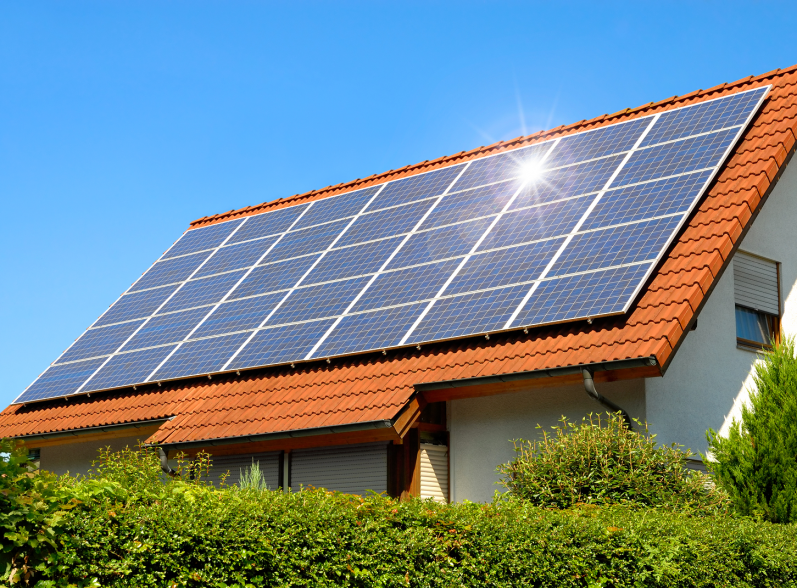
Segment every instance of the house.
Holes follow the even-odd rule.
[[[758,354],[781,327],[787,333],[797,333],[797,237],[792,227],[797,215],[797,168],[789,166],[797,131],[797,66],[704,90],[312,192],[193,221],[186,235],[223,223],[352,194],[357,191],[575,135],[641,119],[762,88],[768,89],[707,185],[706,190],[684,216],[673,237],[629,301],[627,310],[522,328],[477,331],[470,335],[399,345],[241,369],[218,369],[185,377],[130,380],[134,385],[107,385],[44,398],[21,399],[0,413],[0,435],[23,441],[45,470],[86,472],[100,445],[116,448],[142,441],[160,446],[166,461],[182,450],[190,456],[203,449],[214,455],[214,476],[229,469],[234,482],[241,468],[258,460],[272,487],[317,486],[359,494],[369,489],[397,496],[418,495],[444,500],[489,500],[497,488],[495,467],[513,456],[511,439],[535,437],[537,424],[551,426],[563,415],[573,419],[614,406],[649,424],[661,443],[679,443],[705,452],[707,428],[726,430],[744,400]],[[349,337],[367,337],[367,333],[354,331]]]

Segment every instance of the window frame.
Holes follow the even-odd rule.
[[[738,348],[749,351],[771,351],[773,347],[772,343],[763,343],[743,338],[738,336],[738,324],[735,311],[737,307],[754,312],[765,319],[768,323],[772,337],[772,342],[776,344],[780,343],[781,335],[782,302],[781,287],[781,263],[771,259],[742,250],[737,250],[737,254],[739,253],[771,263],[775,265],[776,275],[776,281],[778,304],[778,314],[775,315],[735,303],[734,308],[734,317],[735,327],[737,335],[736,340]]]

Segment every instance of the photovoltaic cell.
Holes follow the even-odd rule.
[[[497,248],[535,240],[564,235],[572,231],[579,220],[593,201],[594,197],[579,197],[574,199],[556,202],[544,205],[512,212],[503,215],[490,232],[488,238],[483,241],[479,249]]]
[[[153,317],[127,342],[122,350],[127,351],[181,341],[207,314],[210,309],[207,307]]]
[[[436,229],[416,233],[412,235],[386,268],[388,270],[424,263],[467,254],[482,236],[492,221],[492,218],[469,221]]]
[[[294,325],[287,325],[259,331],[243,350],[231,363],[228,369],[241,369],[249,367],[276,364],[303,359],[334,322],[333,318]]]
[[[529,281],[538,278],[545,267],[551,260],[565,239],[559,238],[473,255],[465,264],[460,272],[445,291],[446,295],[457,294],[487,288],[491,288]]]
[[[386,185],[369,207],[369,210],[374,211],[427,198],[438,196],[446,190],[465,165],[461,164],[391,182]]]
[[[392,253],[401,241],[401,236],[386,240],[367,243],[330,251],[319,263],[313,271],[303,283],[305,285],[332,280],[348,278],[357,275],[369,274],[376,272]]]
[[[546,161],[546,167],[556,167],[593,159],[630,150],[644,131],[650,121],[646,117],[586,132],[564,137],[559,143]]]
[[[675,213],[686,212],[710,177],[712,172],[709,170],[646,183],[608,191],[599,202],[581,229],[587,230]]]
[[[93,326],[100,326],[107,325],[149,316],[155,312],[163,303],[179,286],[173,285],[124,295],[109,308]]]
[[[136,329],[142,324],[144,320],[139,320],[111,326],[87,330],[55,363],[62,363],[106,355],[115,352]]]
[[[288,230],[292,224],[309,205],[303,204],[288,207],[246,218],[245,224],[229,239],[228,244],[237,243],[253,239],[276,235]]]
[[[302,360],[316,347],[315,358],[548,323],[624,312],[717,169],[728,147],[739,139],[743,125],[755,111],[765,90],[759,89],[522,148],[344,194],[190,230],[17,400],[22,402],[143,383],[157,369],[152,381]],[[541,178],[532,181],[522,173],[545,156]],[[645,132],[641,148],[633,149]],[[418,232],[412,232],[428,212]]]
[[[196,252],[215,248],[222,244],[227,237],[234,231],[236,227],[242,223],[243,219],[190,230],[183,234],[179,240],[163,255],[163,259],[174,257]]]
[[[198,340],[183,344],[158,370],[153,376],[153,381],[170,379],[190,375],[200,375],[218,372],[249,335],[249,333],[237,333],[229,335]]]
[[[762,96],[767,92],[766,88],[759,88],[751,91],[737,94],[683,108],[662,113],[654,127],[641,143],[642,147],[697,134],[708,132],[743,124],[749,116]]]
[[[513,322],[513,325],[530,326],[572,320],[622,312],[629,297],[649,270],[652,264],[644,264],[566,277],[542,282]]]
[[[277,239],[273,237],[265,239],[257,240],[220,248],[197,272],[193,277],[198,278],[242,268],[247,268],[255,265],[274,243]]]
[[[353,279],[296,289],[286,301],[269,320],[267,325],[275,325],[324,318],[341,314],[362,288],[369,278],[357,278]]]
[[[280,290],[289,289],[294,286],[320,256],[320,253],[308,256],[256,267],[251,272],[232,292],[229,299],[236,299]]]
[[[186,279],[211,255],[211,251],[205,251],[184,256],[165,260],[157,262],[130,288],[130,292],[161,286],[182,281]]]
[[[266,318],[271,311],[276,307],[277,303],[285,297],[286,292],[278,292],[261,296],[222,303],[202,324],[193,334],[191,338],[199,338],[257,328]]]
[[[502,329],[516,307],[529,289],[531,285],[521,285],[446,298],[437,301],[412,334],[408,343],[417,343],[483,333]]]
[[[403,335],[421,313],[425,305],[423,302],[409,305],[394,307],[345,317],[314,354],[314,357],[325,357],[370,350],[381,349],[398,345]]]
[[[239,271],[189,281],[168,301],[160,311],[162,313],[172,312],[184,309],[217,303],[232,289],[245,273],[244,269]]]
[[[338,196],[323,199],[314,201],[305,215],[299,220],[293,229],[299,229],[334,220],[351,217],[359,213],[375,193],[380,189],[376,186]]]
[[[432,205],[434,201],[426,200],[360,216],[338,242],[335,246],[342,246],[403,234],[410,232],[417,223]]]
[[[737,131],[733,129],[652,147],[635,152],[613,183],[613,187],[655,179],[712,167],[718,164],[727,148],[735,141]]]
[[[433,298],[445,282],[460,263],[462,259],[455,259],[426,265],[417,266],[380,274],[374,282],[353,308],[351,312],[357,312]]]
[[[16,403],[22,403],[74,394],[84,382],[106,359],[101,358],[54,366],[51,366],[16,399]]]
[[[82,391],[86,392],[107,389],[129,385],[133,383],[143,383],[148,376],[173,349],[175,345],[166,346],[130,352],[112,356],[108,361],[85,386]]]
[[[550,277],[626,264],[635,263],[656,258],[661,249],[677,227],[682,217],[676,216],[650,221],[646,221],[624,226],[580,234],[573,238],[549,273]]]

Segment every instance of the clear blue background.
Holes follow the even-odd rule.
[[[5,2],[0,5],[0,259],[0,371],[0,405],[8,404],[170,245],[195,218],[294,194],[703,88],[797,63],[797,9],[789,2],[580,3],[488,2],[313,3],[309,2],[71,2]]]

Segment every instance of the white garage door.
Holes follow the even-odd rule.
[[[378,493],[387,492],[387,443],[341,446],[327,448],[296,450],[291,455],[291,470],[290,483],[293,490],[309,486],[347,493],[364,495],[368,489]]]

